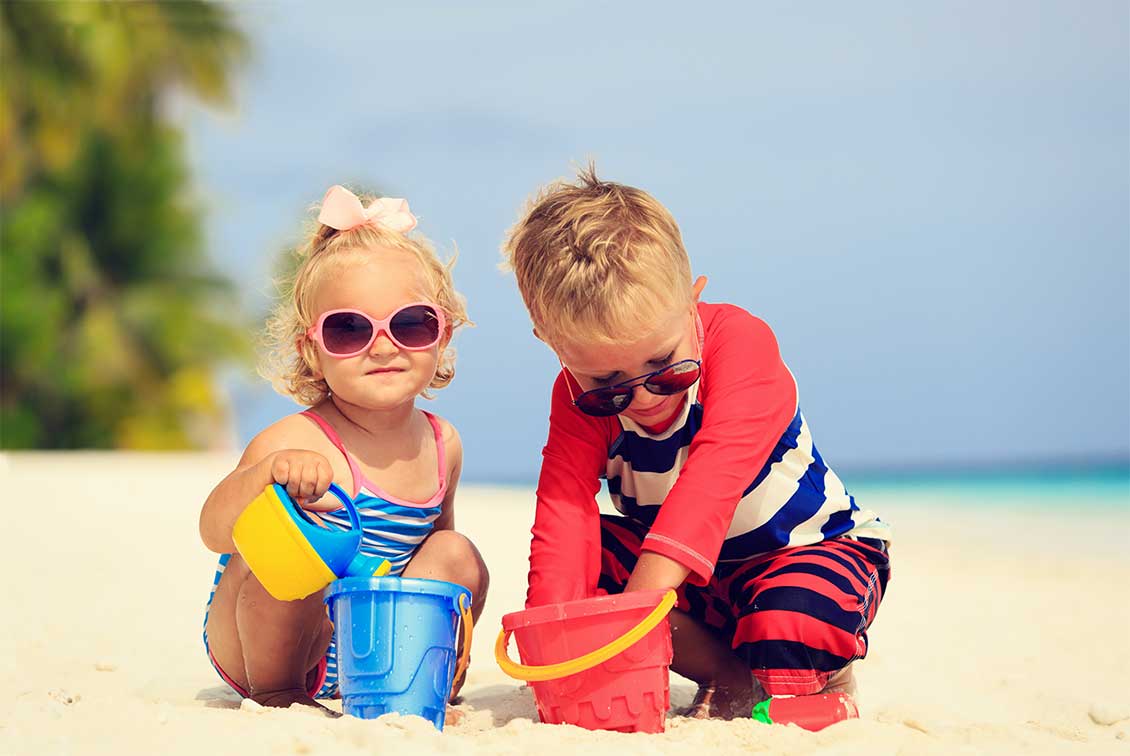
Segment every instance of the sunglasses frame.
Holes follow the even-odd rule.
[[[693,317],[698,358],[689,358],[677,361],[665,367],[610,386],[599,387],[585,391],[575,397],[569,379],[577,380],[559,359],[559,363],[567,375],[566,384],[574,406],[585,415],[592,417],[612,417],[623,413],[631,404],[636,393],[632,390],[628,395],[628,402],[615,412],[608,414],[592,414],[584,410],[579,403],[585,395],[611,389],[642,386],[651,393],[658,396],[672,396],[676,394],[663,394],[652,390],[647,385],[647,380],[676,366],[688,362],[694,362],[698,369],[698,374],[693,382],[680,391],[687,391],[701,379],[702,371],[702,360],[704,341],[704,327],[696,310]]]
[[[360,310],[349,308],[336,309],[322,313],[311,327],[307,329],[306,336],[314,341],[328,355],[336,358],[343,359],[356,356],[369,350],[375,342],[381,331],[399,348],[408,351],[424,351],[430,349],[440,343],[446,334],[446,318],[443,308],[433,302],[419,301],[406,304],[393,311],[387,318],[377,319]],[[326,319],[333,315],[343,313],[361,316],[369,322],[373,331],[367,343],[360,349],[347,353],[338,353],[330,350],[325,344],[322,332]],[[391,321],[404,310],[421,306],[431,308],[436,315],[438,322],[437,336],[435,340],[425,345],[416,347],[405,345],[392,334]]]
[[[608,417],[618,415],[628,409],[634,399],[635,393],[632,389],[643,386],[649,393],[658,396],[672,396],[690,388],[701,379],[702,362],[698,359],[687,358],[673,363],[663,368],[627,380],[610,386],[599,387],[582,392],[573,399],[573,404],[584,414],[596,417]],[[653,390],[647,383],[654,377],[686,363],[691,363],[695,365],[697,374],[694,380],[684,388],[669,394],[664,393]],[[588,412],[581,406],[582,399],[587,395],[592,395],[615,389],[629,389],[628,393],[624,394],[628,398],[626,403],[615,412],[596,414]]]

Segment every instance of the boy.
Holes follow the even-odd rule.
[[[675,671],[700,685],[691,716],[745,717],[767,695],[806,695],[854,689],[850,664],[867,653],[867,632],[887,583],[889,527],[873,512],[860,509],[818,453],[799,407],[796,386],[768,325],[736,306],[699,302],[706,278],[694,282],[678,227],[669,212],[645,191],[599,180],[590,165],[575,184],[557,183],[543,190],[509,234],[503,248],[539,337],[557,354],[562,368],[553,388],[549,432],[538,486],[527,598],[527,607],[625,591],[676,588],[680,599],[671,619]],[[600,515],[595,497],[604,478],[619,516]]]

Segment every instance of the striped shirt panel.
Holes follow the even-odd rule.
[[[861,509],[835,473],[825,463],[813,443],[808,425],[799,409],[760,470],[751,471],[750,482],[736,508],[717,561],[739,561],[787,546],[805,545],[847,534],[886,538],[886,528],[873,511]],[[606,476],[613,505],[620,513],[651,526],[687,459],[691,442],[702,423],[702,406],[692,394],[681,417],[661,434],[653,434],[625,419],[623,432],[609,450]]]

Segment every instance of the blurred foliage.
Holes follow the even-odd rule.
[[[191,448],[215,443],[228,421],[213,375],[220,364],[247,357],[246,329],[231,284],[210,271],[203,247],[200,215],[188,198],[189,179],[181,136],[168,120],[168,96],[180,92],[219,106],[230,102],[229,71],[246,56],[247,45],[227,6],[198,0],[171,2],[0,2],[0,448]]]

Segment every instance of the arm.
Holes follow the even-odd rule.
[[[600,538],[599,511],[595,497],[599,490],[608,450],[608,427],[601,419],[586,417],[572,405],[563,372],[553,387],[548,440],[543,450],[543,460],[537,491],[537,503],[531,544],[527,607],[588,597],[594,594],[600,572]]]
[[[625,592],[677,588],[687,579],[691,572],[690,568],[675,560],[664,555],[647,550],[642,550],[640,555],[628,581],[624,588]]]
[[[333,468],[327,459],[320,453],[301,448],[308,445],[293,421],[288,418],[266,429],[251,441],[235,469],[215,487],[203,505],[199,522],[200,535],[206,547],[217,553],[233,553],[236,549],[231,536],[235,521],[251,501],[269,485],[276,482],[286,486],[288,493],[305,508],[316,511],[330,511],[338,506],[335,501],[322,505],[314,502],[325,493],[333,479]]]
[[[705,584],[713,573],[717,556],[742,495],[761,469],[797,411],[796,383],[781,359],[777,342],[768,325],[738,307],[710,307],[703,360],[703,424],[691,443],[688,458],[642,545],[646,559],[642,558],[628,584],[633,589],[675,587],[683,581],[673,582],[685,569],[685,577],[695,584]]]

